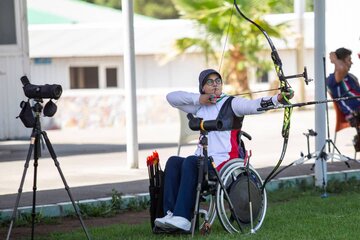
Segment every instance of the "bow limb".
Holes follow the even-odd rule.
[[[290,119],[293,107],[286,107],[284,111],[284,117],[282,130],[283,142],[282,151],[279,159],[276,165],[268,175],[265,179],[262,186],[262,191],[264,191],[266,184],[273,179],[273,177],[277,175],[276,172],[279,168],[280,167],[283,160],[284,159],[287,148],[289,136],[290,124]]]
[[[286,90],[291,87],[290,86],[286,80],[286,78],[283,72],[282,66],[282,62],[276,48],[271,39],[265,30],[259,25],[255,22],[253,21],[243,14],[238,5],[236,0],[234,0],[234,4],[237,11],[241,16],[254,25],[261,31],[267,40],[271,49],[271,57],[273,61],[275,68],[275,70],[281,84],[280,85],[281,88],[285,88],[283,89]]]
[[[236,0],[234,0],[234,4],[238,13],[244,18],[251,23],[257,27],[263,34],[267,40],[270,46],[271,50],[271,57],[274,64],[275,70],[279,80],[280,84],[281,93],[287,104],[291,104],[284,94],[290,87],[283,72],[282,66],[282,62],[276,48],[271,39],[265,30],[259,25],[250,19],[242,13],[238,5]],[[282,136],[284,140],[281,154],[279,159],[276,165],[271,172],[266,178],[264,182],[262,187],[262,191],[264,191],[266,185],[272,178],[281,164],[285,156],[286,151],[288,143],[290,124],[291,115],[292,111],[292,107],[287,107],[284,111],[284,117],[282,131]]]

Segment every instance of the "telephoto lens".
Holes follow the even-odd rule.
[[[25,76],[21,77],[21,79],[23,86],[23,88],[25,96],[29,98],[34,98],[43,99],[41,98],[59,99],[62,93],[62,86],[57,84],[34,85],[30,83],[27,77]]]

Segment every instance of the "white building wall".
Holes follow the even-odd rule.
[[[20,102],[26,99],[24,96],[20,79],[24,75],[28,75],[29,71],[29,56],[27,32],[26,11],[26,3],[24,0],[14,2],[16,27],[16,44],[6,45],[0,45],[0,123],[0,140],[7,139],[30,137],[31,130],[25,128],[20,120],[15,118],[20,114]]]
[[[197,90],[198,84],[198,73],[205,68],[210,67],[218,69],[218,66],[207,66],[203,54],[192,53],[182,55],[167,63],[162,63],[161,56],[153,55],[140,55],[136,56],[136,63],[137,67],[136,72],[137,89],[162,88],[172,88],[176,89],[183,88],[192,88]],[[105,75],[104,73],[106,68],[116,67],[118,70],[118,88],[124,88],[123,63],[122,57],[84,57],[82,58],[53,58],[49,64],[37,64],[32,58],[31,65],[31,82],[34,84],[61,84],[64,90],[70,90],[70,78],[69,71],[70,67],[74,67],[95,66],[99,67],[99,74],[100,88],[105,88]],[[296,61],[295,50],[291,49],[278,51],[283,62],[283,67],[285,75],[291,75],[298,74],[296,67]],[[307,49],[305,55],[305,65],[307,68],[309,77],[312,77],[314,73],[313,64],[313,49]],[[252,88],[256,89],[265,87],[269,87],[268,84],[257,84],[254,77],[250,79]],[[275,81],[276,77],[274,70],[272,68],[269,73],[270,81]],[[291,79],[292,86],[296,89],[297,82],[302,80]],[[263,55],[264,59],[270,60],[270,52]]]
[[[20,119],[16,119],[20,112],[21,111],[20,104],[21,101],[26,99],[23,93],[22,86],[20,79],[23,74],[23,64],[21,60],[22,56],[14,56],[8,57],[0,56],[0,86],[1,84],[0,93],[0,139],[9,139],[14,137],[21,138],[29,135],[30,132],[26,130],[22,123]]]
[[[31,60],[31,64],[30,68],[31,72],[31,79],[29,78],[30,82],[33,84],[41,85],[46,84],[61,84],[64,89],[69,88],[70,84],[69,79],[68,66],[69,68],[68,63],[65,59],[59,58],[57,59],[53,59],[52,58],[51,63],[45,64],[41,64],[35,63],[34,59]]]
[[[206,66],[203,55],[201,54],[185,54],[182,56],[180,56],[173,60],[165,64],[162,64],[160,59],[156,55],[152,55],[142,56],[136,58],[137,70],[136,77],[137,75],[137,88],[196,88],[198,85],[198,75]]]
[[[162,57],[155,55],[136,55],[136,75],[137,89],[158,88],[177,88],[181,87],[190,88],[196,88],[198,84],[198,75],[200,71],[206,67],[203,54],[186,54],[166,63],[162,63]],[[70,76],[69,71],[70,67],[86,67],[94,66],[99,67],[99,76],[100,88],[105,88],[105,69],[115,67],[118,69],[118,88],[124,88],[124,80],[123,61],[122,57],[77,57],[75,58],[52,58],[50,63],[37,63],[33,58],[31,62],[31,83],[36,84],[58,84],[62,85],[64,91],[70,89]]]

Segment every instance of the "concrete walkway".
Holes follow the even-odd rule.
[[[126,158],[126,132],[124,128],[99,129],[79,129],[49,130],[47,133],[58,157],[61,169],[73,195],[76,200],[110,197],[113,189],[124,194],[143,193],[148,191],[148,178],[145,158],[155,150],[159,153],[162,166],[165,166],[166,158],[177,153],[177,142],[179,134],[179,123],[145,126],[139,126],[139,169],[129,169]],[[253,141],[246,141],[246,148],[252,150],[251,163],[264,178],[277,162],[282,148],[281,128],[282,124],[282,111],[277,111],[264,114],[245,117],[243,129],[253,137]],[[25,141],[0,141],[0,176],[1,180],[0,193],[0,209],[13,208],[23,172],[25,160],[29,146],[29,140]],[[44,149],[39,160],[37,179],[37,195],[36,204],[48,204],[69,201],[69,197],[64,189],[64,184],[53,161],[49,156],[47,149]],[[314,110],[308,110],[298,111],[294,110],[292,117],[289,144],[282,167],[300,158],[300,152],[307,153],[306,137],[302,134],[315,127]],[[339,132],[336,144],[342,154],[352,158],[354,154],[352,140],[356,130],[349,128]],[[30,206],[32,202],[33,174],[33,158],[27,172],[21,197],[20,206]],[[278,176],[280,177],[312,174],[311,166],[314,160],[310,160],[306,165],[293,166]],[[328,161],[328,171],[359,170],[360,166],[357,162],[350,162],[351,170],[342,162],[336,162],[332,164]],[[182,148],[181,155],[188,155],[194,153],[195,145],[189,145]],[[330,109],[329,115],[331,134],[333,136],[335,113]],[[311,151],[315,150],[313,136],[310,140]]]

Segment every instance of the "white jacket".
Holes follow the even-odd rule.
[[[196,117],[201,118],[205,121],[210,120],[216,120],[221,108],[226,100],[230,96],[222,95],[223,98],[215,104],[209,105],[200,105],[199,101],[200,95],[199,93],[193,93],[181,91],[177,91],[167,94],[167,100],[170,105],[185,112],[194,114]],[[216,166],[229,159],[229,155],[231,148],[230,137],[231,139],[231,131],[210,131],[208,134],[208,156],[212,156],[216,165]],[[246,115],[263,113],[263,111],[258,111],[256,110],[262,106],[260,104],[262,100],[271,100],[274,105],[279,105],[277,99],[277,95],[270,97],[266,97],[253,100],[237,97],[234,98],[231,103],[232,108],[236,116],[241,116]],[[201,156],[203,152],[201,145],[198,144],[198,147],[195,152],[195,155]]]

